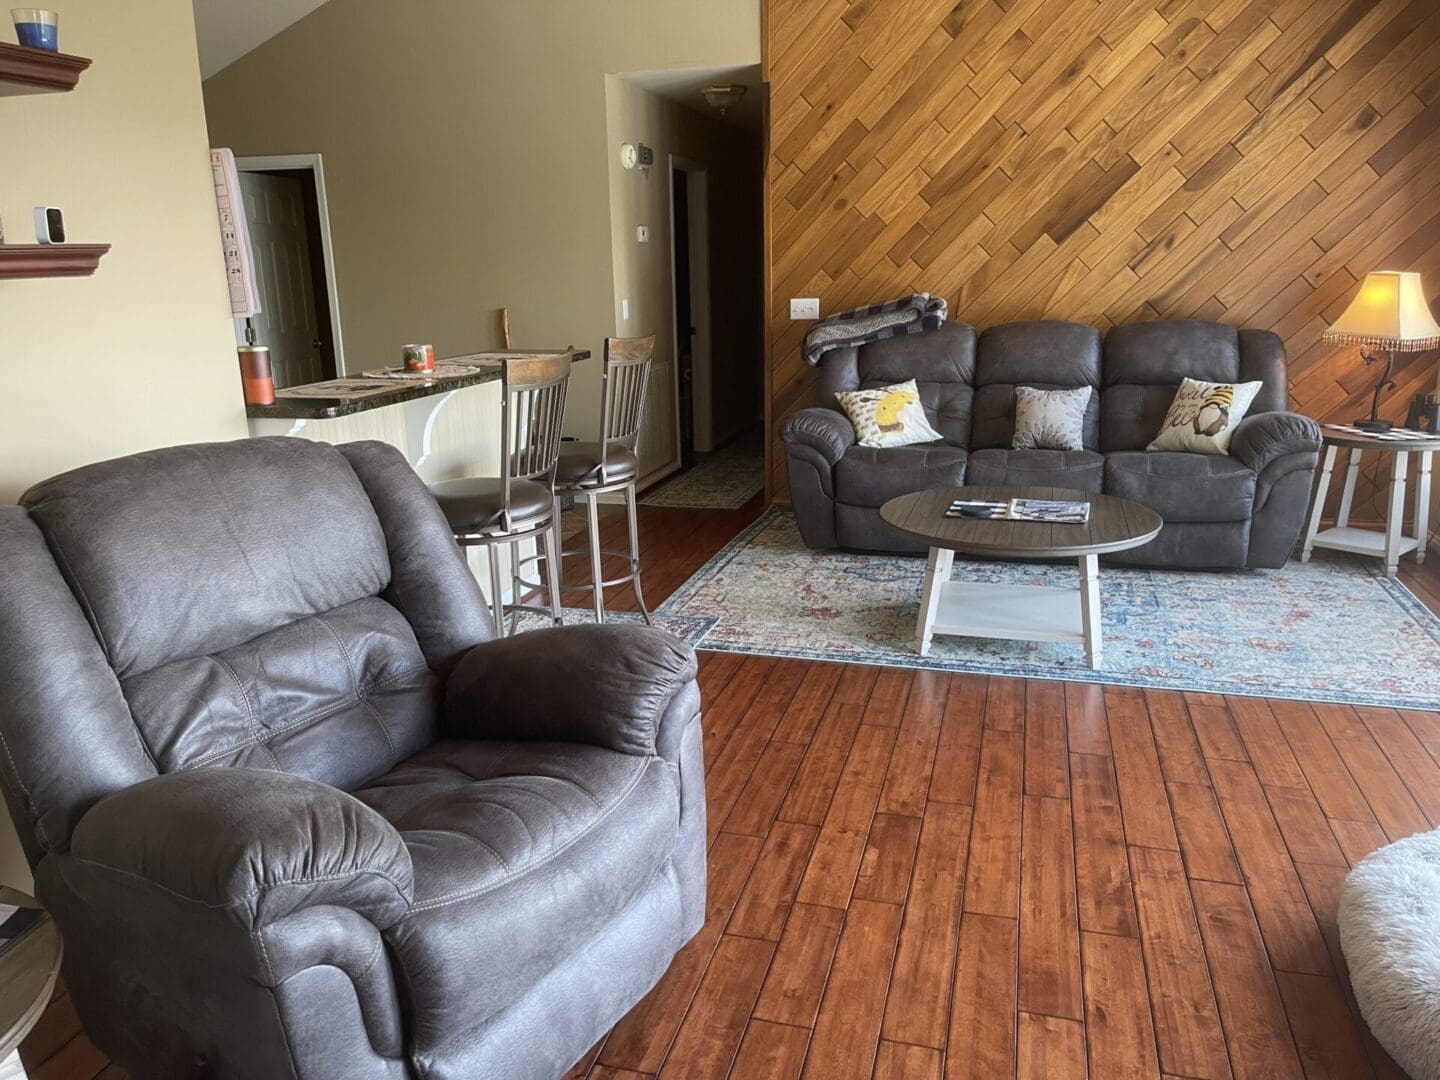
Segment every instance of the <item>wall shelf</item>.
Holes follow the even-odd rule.
[[[87,58],[0,42],[0,96],[69,91],[75,87],[82,72],[93,63]]]
[[[110,250],[110,244],[78,244],[69,243],[57,245],[23,244],[0,244],[0,278],[79,277],[90,276],[95,272],[102,256]]]

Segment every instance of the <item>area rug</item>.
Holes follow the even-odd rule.
[[[641,497],[641,504],[661,507],[739,509],[764,488],[764,455],[762,435],[758,432],[741,437],[711,454],[697,454],[696,465]]]
[[[929,657],[918,657],[913,644],[924,563],[921,559],[809,551],[801,540],[792,514],[771,508],[659,606],[657,616],[701,649],[976,673],[1432,710],[1440,709],[1440,620],[1400,583],[1388,579],[1370,562],[1325,552],[1306,565],[1293,561],[1281,570],[1203,573],[1105,567],[1101,577],[1105,664],[1098,672],[1088,668],[1078,645],[935,637]],[[970,580],[1075,587],[1076,567],[969,560],[957,556],[952,575]]]

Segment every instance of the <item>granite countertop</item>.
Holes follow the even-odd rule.
[[[274,405],[247,405],[246,414],[249,419],[286,419],[290,420],[333,419],[499,380],[501,376],[500,360],[507,356],[532,356],[565,351],[551,349],[482,352],[437,360],[437,366],[461,364],[473,369],[465,374],[418,379],[384,379],[359,376],[346,377],[277,390]],[[573,361],[587,360],[592,355],[588,350],[574,350]]]

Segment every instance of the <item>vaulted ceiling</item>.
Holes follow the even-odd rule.
[[[209,77],[281,32],[320,6],[326,0],[246,0],[242,4],[230,0],[192,0],[202,79]]]

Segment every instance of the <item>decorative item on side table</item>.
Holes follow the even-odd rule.
[[[1361,347],[1364,363],[1368,365],[1384,357],[1387,368],[1375,388],[1369,417],[1355,420],[1353,426],[1367,432],[1384,432],[1393,427],[1392,423],[1379,417],[1380,401],[1385,390],[1394,388],[1393,371],[1396,352],[1417,352],[1440,348],[1440,327],[1427,304],[1419,272],[1380,271],[1368,273],[1358,293],[1337,321],[1322,333],[1322,339],[1331,343]]]

